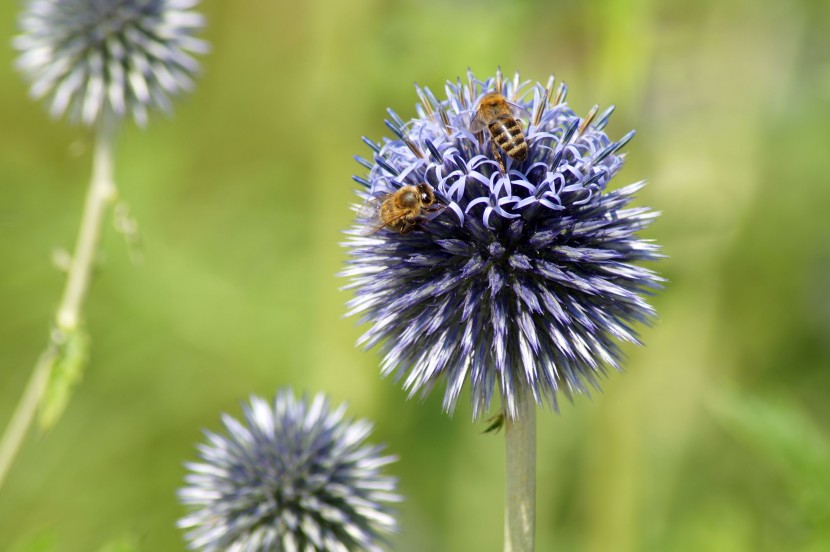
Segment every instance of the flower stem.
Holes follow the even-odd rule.
[[[36,410],[47,384],[49,375],[57,355],[56,348],[50,343],[46,350],[41,354],[37,362],[24,391],[0,443],[0,487],[14,460]]]
[[[113,155],[115,132],[115,122],[104,116],[97,132],[93,164],[93,172],[75,252],[69,269],[67,282],[56,319],[58,329],[69,330],[76,328],[79,322],[81,306],[85,298],[93,266],[101,229],[106,211],[117,195],[113,179]]]
[[[517,396],[516,418],[512,418],[505,412],[506,473],[505,532],[504,552],[533,552],[535,548],[535,506],[536,484],[536,412],[535,401],[527,390]]]
[[[100,234],[106,212],[116,196],[116,190],[113,179],[113,155],[116,127],[114,117],[103,116],[97,130],[93,162],[93,171],[74,254],[68,270],[67,279],[62,298],[56,313],[56,329],[52,331],[49,343],[38,359],[24,391],[0,443],[0,488],[13,463],[46,389],[52,370],[59,356],[64,333],[76,329],[80,323],[81,310],[89,284]]]

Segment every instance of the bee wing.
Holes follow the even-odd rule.
[[[403,213],[385,222],[384,222],[379,219],[371,221],[368,225],[361,229],[360,234],[364,236],[372,235],[387,227],[392,228],[399,221],[405,218],[406,214]]]
[[[387,225],[381,222],[376,222],[378,223],[368,225],[362,228],[358,233],[362,236],[370,236],[376,233],[382,229]]]
[[[367,219],[370,223],[379,222],[380,220],[380,209],[385,197],[374,197],[376,198],[371,198],[358,208],[356,214],[358,219]]]
[[[476,112],[469,124],[469,128],[470,132],[475,133],[473,134],[483,131],[487,129],[487,126],[482,117],[480,117],[478,112]]]
[[[510,113],[514,118],[531,119],[531,113],[521,106],[517,104],[511,102],[507,102],[510,108]]]
[[[387,194],[383,196],[372,198],[357,209],[357,217],[360,219],[366,219],[366,223],[361,230],[360,234],[366,236],[376,233],[385,227],[391,225],[399,219],[396,219],[385,223],[381,220],[380,215],[381,206],[387,198]]]

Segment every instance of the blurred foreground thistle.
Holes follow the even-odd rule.
[[[505,547],[513,552],[533,550],[535,486],[535,406],[542,403],[556,408],[560,393],[567,397],[597,388],[608,367],[620,368],[620,341],[639,343],[634,326],[648,321],[655,313],[644,297],[660,287],[662,280],[655,272],[632,263],[659,259],[659,247],[636,235],[658,216],[651,209],[627,207],[643,182],[609,190],[609,181],[621,169],[624,156],[618,152],[634,134],[613,141],[602,131],[613,109],[598,114],[597,106],[581,118],[565,104],[566,85],[522,83],[518,75],[505,83],[500,72],[493,78],[479,82],[470,71],[466,80],[446,83],[447,99],[439,101],[428,89],[419,89],[418,117],[406,122],[391,111],[387,125],[395,136],[378,144],[363,138],[372,151],[373,160],[358,159],[369,171],[367,177],[356,177],[359,201],[365,206],[385,202],[405,187],[428,183],[438,209],[422,215],[405,234],[388,225],[380,227],[361,205],[347,243],[351,257],[344,272],[356,294],[349,303],[350,313],[371,326],[358,342],[368,348],[378,344],[383,355],[382,372],[402,379],[410,395],[429,393],[438,382],[445,382],[444,409],[452,412],[465,382],[469,382],[474,419],[488,412],[494,395],[501,401],[507,445],[507,506]],[[483,97],[491,98],[512,102],[515,113],[527,113],[521,125],[526,147],[501,135],[515,122],[505,119],[489,130],[474,122]]]
[[[51,116],[58,118],[67,113],[71,120],[92,127],[95,134],[93,171],[74,253],[67,264],[67,281],[46,349],[39,359],[18,406],[0,444],[0,486],[8,471],[37,409],[41,412],[41,426],[47,428],[56,422],[68,402],[72,389],[81,376],[87,358],[88,340],[82,321],[82,310],[104,219],[117,197],[113,176],[113,155],[118,123],[129,114],[143,127],[150,109],[171,110],[171,97],[192,88],[198,64],[190,53],[205,53],[208,45],[194,36],[204,25],[203,16],[190,10],[199,0],[29,0],[19,18],[21,34],[14,38],[14,46],[20,53],[16,66],[31,83],[30,94],[37,99],[47,99]]]
[[[381,469],[397,459],[391,456],[381,456],[382,447],[365,444],[373,426],[369,422],[344,420],[345,404],[332,411],[325,396],[318,394],[311,402],[305,398],[297,400],[290,389],[279,391],[273,404],[254,396],[244,408],[244,423],[223,414],[224,435],[206,432],[207,442],[199,447],[202,463],[188,463],[187,486],[178,491],[180,499],[188,508],[189,514],[178,523],[180,527],[188,530],[186,536],[190,549],[208,552],[230,550],[261,552],[274,550],[319,552],[380,551],[385,533],[395,531],[398,524],[385,503],[402,500],[395,492],[396,479],[382,474]]]

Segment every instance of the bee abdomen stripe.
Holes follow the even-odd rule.
[[[521,127],[516,120],[508,120],[498,119],[490,124],[490,131],[494,134],[506,133],[511,134],[516,134],[521,132]]]
[[[494,137],[497,144],[501,147],[503,147],[510,142],[511,138],[509,134],[505,132],[502,132]]]
[[[513,144],[509,149],[505,147],[505,151],[510,155],[514,157],[522,153],[526,154],[528,148],[526,142],[522,140],[522,141]]]
[[[521,136],[516,136],[512,137],[512,138],[508,144],[509,146],[514,147],[519,147],[526,146],[526,142],[523,136],[519,135]]]

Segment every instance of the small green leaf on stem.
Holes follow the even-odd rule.
[[[54,358],[45,392],[39,406],[39,426],[42,431],[47,431],[52,428],[64,412],[73,391],[82,376],[88,360],[89,336],[81,326],[62,331],[56,330],[52,340],[57,353]]]

